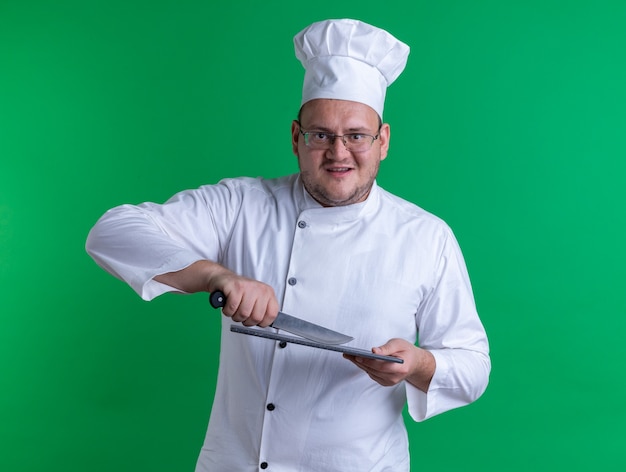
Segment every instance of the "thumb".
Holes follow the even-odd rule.
[[[376,354],[391,356],[397,356],[401,353],[407,350],[409,343],[403,339],[399,338],[393,338],[382,345],[378,347],[373,348],[372,352]]]
[[[393,346],[393,340],[391,340],[386,343],[378,347],[376,347],[372,348],[372,352],[375,354],[382,355],[389,355],[393,354],[396,350]]]

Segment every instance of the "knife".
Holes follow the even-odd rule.
[[[279,312],[276,318],[270,327],[284,330],[289,332],[317,342],[332,345],[337,345],[347,343],[355,338],[346,335],[284,313]],[[220,291],[216,291],[211,293],[209,300],[211,305],[215,308],[223,307],[226,302],[226,297],[224,293]]]

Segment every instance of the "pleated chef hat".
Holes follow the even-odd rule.
[[[310,25],[295,36],[294,41],[296,56],[304,66],[305,72],[301,105],[311,100],[321,98],[349,100],[366,104],[375,110],[382,119],[386,89],[398,77],[405,67],[409,52],[409,47],[398,40],[386,31],[357,20],[347,19],[319,21]]]

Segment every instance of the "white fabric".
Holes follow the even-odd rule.
[[[301,104],[318,98],[348,100],[363,103],[374,109],[382,119],[387,87],[398,77],[405,67],[410,48],[385,31],[360,21],[348,19],[328,20],[314,23],[303,30],[294,37],[295,54],[305,68],[305,74]]]
[[[221,352],[217,388],[206,439],[198,460],[197,471],[256,471],[263,461],[275,472],[312,471],[335,472],[409,471],[408,439],[401,412],[407,401],[413,419],[420,421],[477,399],[487,386],[490,367],[486,335],[478,317],[462,255],[449,228],[438,218],[374,185],[366,202],[344,207],[323,208],[306,193],[297,174],[274,180],[237,178],[176,195],[164,205],[148,203],[137,206],[122,206],[107,212],[90,232],[86,249],[102,267],[129,283],[145,300],[174,289],[151,280],[155,275],[184,268],[199,259],[214,259],[240,274],[272,284],[284,311],[356,337],[349,345],[369,349],[397,336],[415,342],[432,351],[438,364],[427,395],[405,382],[393,387],[381,387],[338,353],[295,345],[281,348],[278,342],[229,332],[230,320],[222,316]],[[276,407],[272,412],[265,407],[270,402]]]

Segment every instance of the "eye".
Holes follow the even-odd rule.
[[[317,142],[324,142],[328,140],[330,136],[326,133],[322,132],[314,132],[310,134],[312,139],[313,140]]]
[[[365,140],[366,136],[367,135],[355,133],[353,134],[348,134],[347,137],[350,142],[359,142]]]

